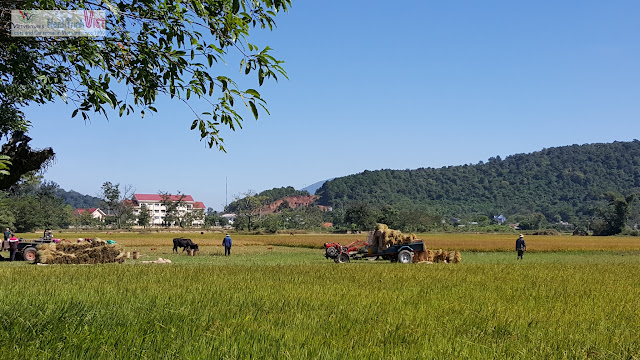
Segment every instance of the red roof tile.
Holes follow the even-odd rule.
[[[159,202],[163,200],[161,195],[155,194],[134,194],[134,198],[138,201],[155,201]],[[194,201],[191,195],[168,195],[170,201],[179,201],[180,197],[184,196],[182,200],[186,202],[194,202]]]
[[[195,202],[193,206],[194,209],[204,209],[206,208],[203,202]]]

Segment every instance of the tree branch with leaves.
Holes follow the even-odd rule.
[[[86,122],[94,112],[107,116],[111,110],[122,116],[138,112],[144,117],[147,111],[156,112],[155,104],[166,97],[183,103],[193,114],[191,129],[196,130],[208,146],[224,151],[222,130],[241,128],[243,117],[238,111],[238,105],[246,107],[257,120],[260,110],[268,114],[265,100],[255,88],[243,88],[231,78],[222,74],[219,66],[237,55],[242,76],[253,75],[259,87],[267,79],[287,78],[281,61],[272,56],[272,49],[268,46],[261,47],[248,41],[253,29],[274,29],[276,15],[289,9],[291,0],[100,0],[90,1],[68,0],[6,0],[0,12],[0,135],[7,136],[14,131],[27,131],[31,126],[21,109],[32,104],[45,104],[61,99],[73,106],[72,117],[80,115]],[[108,34],[104,38],[82,37],[11,37],[11,11],[20,9],[47,10],[105,10]],[[198,113],[192,104],[192,98],[204,99],[208,108]]]

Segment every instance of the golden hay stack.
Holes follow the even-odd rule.
[[[453,263],[454,261],[455,252],[448,252],[446,257],[447,263]]]
[[[427,250],[426,253],[426,261],[428,261],[433,262],[434,260],[435,255],[434,251],[430,250]]]
[[[434,259],[433,261],[436,262],[446,262],[447,258],[447,252],[441,249],[440,249],[435,252]]]
[[[391,245],[397,244],[410,243],[417,239],[417,235],[413,233],[406,235],[400,231],[391,229],[385,224],[378,223],[375,231],[374,232],[374,238],[373,245],[384,249]]]
[[[428,252],[426,251],[416,251],[414,254],[413,263],[429,261],[428,254]]]
[[[61,242],[57,244],[53,243],[38,245],[37,262],[45,264],[86,264],[109,263],[117,262],[120,263],[124,262],[125,258],[124,252],[120,246],[116,244],[110,244],[100,239],[96,238],[89,242],[72,243],[67,241]]]

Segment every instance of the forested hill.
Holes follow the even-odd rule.
[[[347,207],[355,203],[364,203],[374,207],[390,206],[401,209],[421,209],[446,216],[530,214],[536,212],[543,213],[548,219],[569,221],[573,216],[584,217],[602,198],[603,193],[610,191],[626,194],[640,191],[640,140],[621,142],[578,145],[551,148],[529,154],[515,154],[504,159],[492,158],[486,163],[438,168],[422,168],[414,170],[387,170],[369,171],[328,181],[317,192],[320,204],[336,208]]]
[[[88,195],[84,195],[80,193],[73,190],[69,191],[65,191],[64,189],[58,188],[55,191],[55,195],[60,198],[63,199],[64,203],[68,204],[74,208],[88,208],[99,207],[100,202],[100,198]]]

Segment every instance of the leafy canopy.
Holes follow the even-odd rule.
[[[215,146],[224,151],[220,128],[240,129],[242,118],[235,106],[241,103],[248,108],[257,120],[260,108],[268,113],[265,101],[255,89],[242,89],[230,77],[213,74],[232,52],[239,54],[241,71],[245,75],[255,75],[259,86],[266,79],[286,75],[280,61],[271,56],[269,47],[260,48],[248,41],[251,28],[273,29],[275,15],[290,8],[290,0],[118,0],[114,1],[44,0],[7,0],[0,12],[0,134],[6,135],[13,131],[25,131],[30,125],[19,108],[35,103],[42,104],[61,98],[75,107],[71,116],[81,115],[87,121],[93,111],[107,116],[107,109],[115,109],[120,116],[137,112],[144,116],[146,111],[156,111],[154,105],[160,95],[179,100],[192,110],[195,118],[190,127],[199,131],[201,139],[206,141],[209,147]],[[78,37],[74,38],[19,38],[10,36],[10,13],[11,9],[68,10],[107,10],[107,36],[103,38]],[[199,113],[188,104],[192,97],[206,99],[209,110]]]

